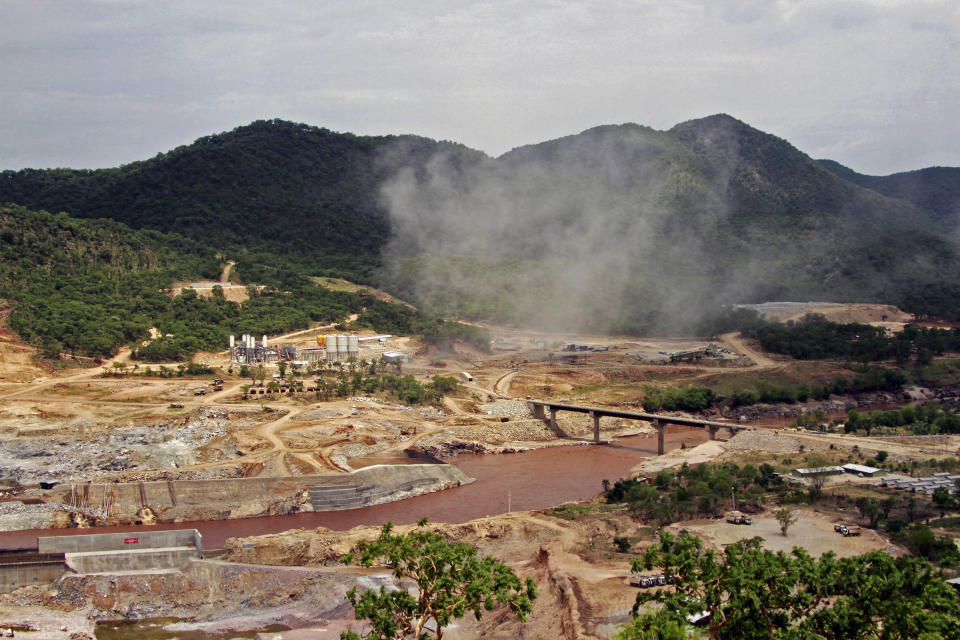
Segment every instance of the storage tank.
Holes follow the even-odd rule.
[[[359,340],[358,336],[354,335],[350,335],[348,338],[348,352],[350,356],[357,357],[359,352]]]
[[[229,346],[232,350],[233,349],[235,345],[235,339],[234,335],[230,335],[229,340]]]
[[[267,337],[268,336],[264,335],[262,337],[262,345],[265,349],[267,346]]]
[[[337,351],[340,353],[344,353],[348,352],[348,336],[344,335],[338,335],[337,338]]]

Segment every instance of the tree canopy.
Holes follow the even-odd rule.
[[[391,522],[384,525],[377,539],[358,542],[355,550],[342,559],[345,564],[356,563],[366,568],[380,563],[389,566],[397,580],[413,582],[417,588],[413,593],[406,588],[357,591],[356,587],[346,593],[358,618],[370,621],[372,629],[365,637],[375,640],[414,638],[442,638],[443,627],[469,613],[480,619],[483,611],[491,611],[499,606],[506,606],[522,620],[526,619],[538,592],[532,579],[520,580],[511,568],[491,556],[478,557],[475,547],[461,543],[451,545],[438,533],[424,529],[427,520],[421,520],[417,528],[405,535],[393,534]],[[340,638],[355,639],[360,636],[352,630],[342,633]]]
[[[954,590],[939,577],[938,571],[925,560],[908,556],[895,559],[881,550],[850,558],[839,558],[830,552],[817,559],[799,547],[788,553],[763,550],[760,537],[727,546],[722,554],[705,548],[699,539],[685,532],[676,537],[664,531],[658,545],[649,548],[643,556],[635,560],[635,570],[658,568],[672,583],[662,590],[639,593],[634,609],[635,620],[618,637],[625,640],[701,637],[697,631],[687,633],[687,620],[705,615],[709,618],[702,635],[715,640],[797,640],[820,639],[843,640],[948,640],[960,638],[960,603]]]

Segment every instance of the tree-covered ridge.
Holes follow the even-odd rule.
[[[145,338],[155,316],[168,300],[161,290],[181,278],[211,277],[218,273],[219,263],[210,250],[192,241],[150,230],[134,231],[119,223],[108,220],[77,220],[65,215],[31,211],[15,206],[0,207],[0,297],[9,301],[13,308],[9,326],[26,341],[54,353],[62,351],[94,355],[112,355],[120,345]]]
[[[0,201],[14,202],[31,208],[66,212],[80,218],[112,218],[130,226],[177,233],[229,251],[234,258],[250,254],[269,253],[314,274],[330,267],[335,273],[368,280],[389,232],[389,221],[378,201],[378,187],[388,166],[381,161],[384,146],[402,147],[397,160],[414,165],[443,145],[422,138],[385,136],[375,137],[336,133],[322,128],[277,120],[259,121],[220,134],[207,136],[147,160],[110,169],[92,170],[63,169],[7,171],[0,173]]]
[[[278,120],[258,121],[122,167],[102,170],[29,170],[0,172],[0,200],[87,218],[109,217],[137,228],[172,232],[206,243],[233,259],[245,281],[272,282],[286,277],[282,270],[301,275],[339,275],[382,287],[437,315],[516,323],[548,320],[558,327],[648,334],[695,331],[701,317],[725,303],[793,299],[890,302],[919,313],[960,318],[957,250],[944,237],[943,204],[951,202],[950,179],[924,182],[931,194],[943,192],[945,200],[934,207],[929,198],[890,197],[827,169],[786,142],[723,114],[683,123],[665,132],[636,125],[607,126],[512,151],[495,160],[459,145],[409,136],[356,136]],[[399,175],[422,194],[408,214],[419,222],[438,202],[458,198],[464,221],[449,225],[450,233],[472,247],[433,242],[442,224],[421,225],[389,247],[409,259],[381,272],[383,250],[403,226],[397,212],[389,216],[385,187],[394,186]],[[582,300],[578,315],[548,306],[569,297]],[[503,223],[486,223],[499,210]]]
[[[937,221],[948,230],[960,220],[960,168],[952,167],[933,167],[883,176],[875,176],[860,174],[832,160],[818,160],[821,165],[845,180],[876,191],[888,197],[905,200],[931,212]]]
[[[267,285],[250,289],[251,298],[242,305],[225,299],[215,287],[213,297],[200,297],[190,288],[174,298],[167,293],[174,281],[217,277],[222,266],[212,250],[188,239],[151,230],[134,230],[112,220],[79,220],[63,214],[30,211],[18,206],[0,206],[0,297],[12,305],[9,325],[25,341],[53,355],[65,352],[80,355],[111,356],[123,345],[133,345],[134,358],[155,362],[186,359],[199,350],[222,350],[230,334],[277,335],[323,323],[338,323],[357,312],[359,327],[420,336],[429,343],[448,346],[454,342],[468,342],[486,350],[490,339],[485,330],[444,320],[397,304],[389,304],[352,293],[325,289],[274,258],[271,270],[261,270]],[[161,336],[142,346],[153,326]]]
[[[724,304],[749,301],[822,299],[841,301],[886,301],[940,316],[959,311],[948,294],[960,261],[929,212],[901,200],[894,200],[841,179],[786,142],[724,115],[688,122],[663,132],[635,125],[597,127],[577,135],[516,149],[494,160],[433,173],[404,186],[421,194],[403,203],[413,212],[449,202],[420,246],[424,254],[395,259],[388,285],[428,309],[470,319],[491,318],[518,323],[552,323],[551,328],[600,329],[616,333],[673,333],[694,331],[703,317]],[[422,218],[402,240],[404,249],[421,238]]]

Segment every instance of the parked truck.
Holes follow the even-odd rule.
[[[739,511],[732,511],[726,514],[726,520],[728,523],[742,525],[751,525],[752,521],[751,517],[746,515]]]

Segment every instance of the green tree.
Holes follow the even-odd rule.
[[[354,607],[356,618],[369,620],[373,628],[366,637],[376,639],[430,638],[442,639],[443,627],[471,612],[479,619],[483,610],[491,611],[498,606],[506,606],[522,620],[526,619],[537,593],[535,582],[528,577],[523,583],[510,568],[491,556],[478,557],[474,547],[462,543],[451,545],[438,533],[425,530],[426,519],[419,521],[417,528],[405,535],[394,535],[392,523],[385,524],[377,539],[359,542],[354,550],[343,558],[344,564],[356,563],[366,568],[380,563],[389,566],[398,580],[412,581],[417,586],[414,593],[406,589],[389,591],[382,587],[378,591],[366,590],[361,593],[354,587],[346,595]],[[360,636],[351,630],[341,634],[341,638],[356,639]]]
[[[790,509],[782,508],[775,512],[775,519],[779,522],[782,536],[786,536],[789,528],[792,524],[796,522],[797,518]]]
[[[941,519],[945,517],[946,511],[956,508],[957,503],[950,491],[945,487],[938,487],[934,492],[932,496],[932,500],[939,510],[941,515]]]
[[[762,549],[760,537],[728,545],[722,553],[704,549],[700,540],[685,532],[678,537],[663,532],[659,543],[633,562],[635,570],[657,568],[673,582],[665,589],[639,593],[634,608],[634,622],[617,637],[623,640],[679,638],[689,637],[675,633],[684,627],[689,616],[707,614],[710,620],[704,634],[713,640],[823,639],[844,640],[944,640],[960,638],[960,605],[952,588],[939,577],[937,570],[921,558],[907,556],[895,559],[880,550],[852,558],[838,558],[830,552],[817,559],[799,547],[789,554]],[[652,611],[645,606],[654,601],[662,606]]]

